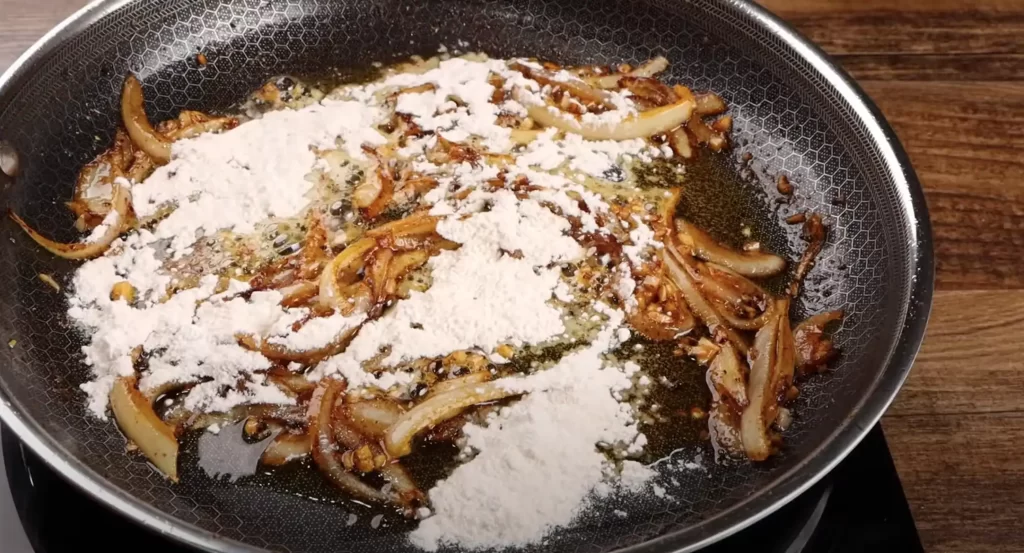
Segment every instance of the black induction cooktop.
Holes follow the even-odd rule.
[[[725,553],[739,551],[762,553],[829,553],[880,552],[923,553],[923,549],[881,428],[876,426],[865,439],[829,476],[782,509],[741,532],[706,549],[702,553]],[[101,543],[116,535],[120,543],[145,544],[146,553],[186,553],[194,550],[169,541],[138,526],[93,501],[53,472],[9,431],[2,430],[2,446],[8,481],[16,508],[30,542],[38,553],[81,551],[82,546]]]

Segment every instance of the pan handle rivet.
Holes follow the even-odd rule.
[[[10,177],[16,177],[19,171],[19,161],[17,153],[12,145],[8,141],[0,140],[0,171]]]

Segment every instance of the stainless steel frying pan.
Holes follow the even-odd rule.
[[[387,1],[383,0],[98,0],[51,31],[0,78],[0,140],[20,158],[18,177],[0,176],[2,200],[50,236],[71,240],[72,219],[60,203],[69,198],[77,169],[109,144],[119,120],[117,104],[122,79],[131,72],[143,79],[150,115],[160,121],[184,108],[224,111],[272,75],[322,76],[351,73],[372,63],[436,51],[440,44],[502,56],[532,55],[568,64],[641,61],[661,53],[673,61],[669,79],[723,94],[736,120],[731,166],[747,151],[755,157],[746,173],[753,201],[781,243],[798,247],[797,230],[778,223],[788,213],[811,208],[826,215],[832,235],[797,310],[843,307],[849,314],[837,336],[844,355],[834,370],[805,384],[784,454],[763,465],[717,466],[678,475],[672,504],[642,499],[595,505],[574,528],[558,532],[540,549],[586,551],[691,551],[751,524],[799,494],[841,460],[880,417],[906,376],[921,339],[931,304],[933,264],[928,216],[920,187],[897,138],[862,91],[823,54],[770,14],[740,0],[466,0]],[[297,472],[282,489],[259,477],[233,484],[205,478],[188,455],[183,460],[183,482],[172,486],[137,457],[125,455],[125,441],[114,426],[89,417],[77,386],[88,377],[79,352],[82,340],[66,323],[66,302],[37,279],[39,272],[66,277],[74,267],[39,250],[6,219],[0,226],[0,339],[11,347],[0,347],[0,418],[65,477],[105,503],[148,527],[210,550],[406,551],[405,521],[387,518],[374,530],[365,515],[345,526],[356,506],[304,497],[320,493],[315,471]],[[782,170],[798,185],[797,200],[781,204],[770,182]],[[204,67],[194,61],[199,50],[210,60]],[[625,518],[612,514],[617,507],[629,513]]]

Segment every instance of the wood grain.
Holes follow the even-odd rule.
[[[1024,447],[1024,227],[1024,0],[761,0],[764,4],[836,57],[881,107],[907,148],[926,191],[935,231],[939,289],[927,335],[915,367],[883,424],[926,549],[935,552],[1024,551]],[[0,0],[0,70],[50,27],[85,3],[81,0]]]

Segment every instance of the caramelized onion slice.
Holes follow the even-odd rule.
[[[590,140],[623,140],[635,138],[644,138],[669,131],[688,120],[693,111],[694,103],[685,99],[676,103],[627,116],[618,123],[612,124],[600,121],[577,119],[569,115],[551,111],[548,106],[526,102],[528,113],[536,122],[568,132],[578,134]]]
[[[112,211],[117,214],[114,224],[109,224],[103,234],[93,241],[76,243],[61,243],[48,239],[32,228],[19,216],[11,210],[8,215],[37,243],[48,251],[62,258],[77,260],[93,258],[103,254],[120,234],[127,223],[130,214],[131,204],[131,194],[129,188],[116,182],[113,184]]]
[[[357,273],[364,267],[364,257],[378,244],[373,237],[365,237],[347,246],[344,250],[325,266],[320,276],[319,289],[319,301],[322,306],[334,308],[340,307],[343,302],[347,301],[348,297],[344,292],[344,287],[352,283],[357,277]]]
[[[771,297],[759,286],[745,277],[725,267],[710,262],[706,264],[705,278],[700,282],[704,296],[716,304],[717,310],[731,327],[743,330],[756,330],[764,326],[771,314],[774,303]],[[754,311],[754,316],[744,316]]]
[[[705,232],[686,220],[677,220],[680,241],[689,248],[693,255],[726,267],[744,276],[751,277],[761,277],[772,276],[780,273],[785,269],[786,263],[782,257],[762,252],[738,252],[721,245]]]
[[[121,103],[121,112],[123,123],[132,141],[137,147],[145,152],[155,161],[160,164],[165,164],[170,160],[171,152],[171,144],[152,127],[144,110],[142,86],[139,81],[130,74],[123,85]]]
[[[110,394],[110,403],[115,419],[127,438],[134,442],[147,458],[156,467],[173,482],[178,482],[177,467],[178,442],[172,427],[163,422],[155,413],[150,402],[146,398],[136,387],[136,377],[120,377],[114,384]]]
[[[261,457],[260,462],[265,465],[272,466],[280,466],[290,462],[303,459],[309,455],[312,447],[312,442],[308,433],[304,434],[296,434],[282,433],[276,437],[264,452]]]
[[[739,356],[734,346],[730,342],[722,344],[720,350],[711,363],[706,374],[707,382],[715,400],[728,402],[733,406],[742,410],[749,403],[746,391],[746,380]]]
[[[773,451],[770,429],[778,414],[780,397],[792,383],[794,364],[792,337],[788,315],[789,300],[779,300],[774,309],[775,315],[757,334],[750,352],[750,373],[747,389],[749,401],[741,416],[741,436],[745,452],[751,460],[759,461],[767,459]]]
[[[309,406],[310,419],[309,430],[312,457],[323,474],[335,485],[344,491],[358,498],[374,502],[387,503],[391,501],[392,497],[362,481],[357,475],[347,472],[335,454],[336,448],[331,421],[332,410],[339,393],[344,390],[344,383],[329,379],[323,381],[314,393]]]
[[[376,439],[381,439],[388,428],[394,424],[405,412],[401,406],[390,400],[379,398],[356,401],[345,403],[348,409],[349,417],[354,428],[364,435]]]
[[[485,370],[480,370],[463,375],[438,382],[432,387],[426,397],[428,398],[445,393],[454,389],[469,385],[480,384],[491,380],[491,374]]]
[[[832,341],[825,336],[825,327],[832,322],[840,320],[844,313],[840,310],[821,313],[813,316],[798,324],[793,331],[796,364],[802,371],[806,371],[823,366],[834,358],[838,353]]]
[[[619,81],[623,76],[644,77],[651,77],[668,69],[669,61],[664,56],[659,56],[645,62],[634,70],[624,75],[620,73],[608,75],[590,77],[585,79],[590,85],[603,89],[613,89],[619,87]]]
[[[274,361],[303,363],[308,365],[313,364],[325,358],[343,351],[360,327],[354,327],[343,331],[327,344],[319,348],[307,350],[297,350],[291,349],[284,345],[270,342],[269,339],[261,339],[248,335],[238,335],[238,344],[244,348],[261,353],[265,357]]]
[[[612,109],[616,107],[609,93],[594,87],[586,82],[575,77],[563,77],[542,68],[529,66],[520,62],[513,61],[508,67],[521,73],[526,77],[535,81],[542,85],[547,85],[571,94],[577,98],[586,102],[596,104],[606,109]]]
[[[674,242],[670,240],[666,244],[665,250],[669,253],[663,256],[669,277],[682,293],[684,298],[692,311],[709,329],[713,333],[722,333],[737,349],[739,353],[746,354],[748,350],[747,342],[727,325],[723,317],[718,312],[705,298],[699,289],[695,279],[694,260],[680,252]]]
[[[384,441],[387,452],[393,457],[401,457],[411,453],[411,441],[417,434],[455,416],[467,408],[474,405],[502,399],[520,394],[523,392],[512,391],[496,383],[490,382],[481,384],[470,384],[430,397],[406,413],[387,430]]]

